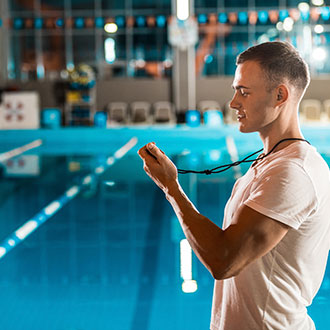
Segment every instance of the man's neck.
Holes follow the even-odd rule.
[[[264,154],[268,153],[278,142],[284,139],[294,138],[298,138],[302,139],[304,138],[299,126],[298,118],[294,119],[286,121],[285,125],[273,125],[272,129],[267,132],[259,132],[259,134],[264,146]],[[295,142],[296,141],[285,141],[278,146],[274,152],[278,151]]]

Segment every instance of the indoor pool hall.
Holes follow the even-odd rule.
[[[330,213],[330,1],[262,0],[90,0],[0,0],[0,330],[320,330],[330,330]]]

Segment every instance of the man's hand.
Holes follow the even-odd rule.
[[[166,193],[170,184],[177,182],[177,168],[169,158],[152,142],[147,144],[138,151],[139,156],[140,156],[144,163],[144,170],[153,181]]]

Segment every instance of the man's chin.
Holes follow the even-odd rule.
[[[242,133],[251,133],[256,131],[252,129],[245,126],[240,125],[239,127],[239,131]]]

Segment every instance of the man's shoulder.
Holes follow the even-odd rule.
[[[315,147],[306,143],[293,143],[293,144],[282,150],[282,152],[275,156],[270,160],[271,166],[268,168],[278,168],[276,169],[292,167],[294,168],[298,166],[308,171],[311,168],[315,169],[317,168],[325,170],[329,170],[328,166],[320,154]]]
[[[307,176],[311,178],[321,175],[329,175],[329,168],[324,160],[314,147],[306,144],[307,146],[301,144],[293,145],[293,144],[288,147],[273,155],[256,169],[256,178],[263,179],[267,177],[274,176],[285,179],[294,180]]]

